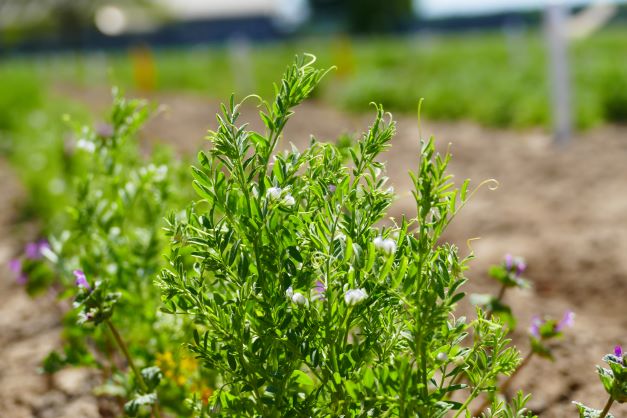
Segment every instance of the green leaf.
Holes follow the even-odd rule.
[[[602,411],[601,410],[597,410],[586,406],[581,403],[577,402],[573,402],[576,406],[578,410],[580,418],[599,418],[600,415]],[[605,418],[614,418],[613,415],[608,413]]]
[[[306,373],[300,370],[294,370],[291,376],[291,380],[295,382],[300,385],[307,386],[313,386],[314,384],[310,376]]]
[[[163,377],[163,374],[160,368],[156,366],[151,366],[153,367],[148,367],[141,370],[141,374],[143,378],[149,392],[152,392],[158,386],[160,382]]]
[[[155,404],[157,400],[157,395],[154,393],[150,393],[148,394],[140,395],[125,403],[124,408],[125,413],[129,416],[133,417],[137,416],[142,406],[149,406]]]

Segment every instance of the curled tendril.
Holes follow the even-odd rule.
[[[423,137],[422,132],[421,117],[421,113],[422,105],[424,101],[424,98],[420,98],[418,102],[417,119],[419,134],[419,138],[421,141]]]
[[[241,100],[241,103],[243,103],[249,99],[252,98],[258,99],[259,103],[258,107],[259,106],[261,106],[264,102],[264,101],[261,96],[260,96],[257,94],[250,94],[246,96]]]
[[[317,57],[313,54],[309,53],[303,53],[303,56],[310,58],[308,62],[303,64],[301,68],[302,69],[303,69],[310,66],[316,62],[317,61]]]
[[[314,252],[312,255],[311,263],[313,268],[321,268],[326,263],[327,255],[319,251]]]
[[[474,255],[474,250],[472,246],[472,242],[475,241],[479,240],[482,238],[480,237],[475,237],[467,239],[466,244],[470,252],[470,255]]]
[[[496,190],[500,185],[500,184],[497,180],[492,178],[493,179],[487,179],[483,181],[473,189],[465,200],[461,201],[459,205],[449,218],[446,223],[447,227],[456,216],[459,212],[466,204],[483,186],[488,185],[488,190],[492,191]]]
[[[483,181],[476,187],[472,190],[470,194],[466,200],[468,200],[472,198],[476,192],[480,190],[482,187],[487,185],[488,189],[488,190],[493,191],[497,190],[500,185],[500,184],[496,179],[492,178],[491,179],[487,179]]]

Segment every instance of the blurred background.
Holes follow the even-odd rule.
[[[469,119],[488,126],[519,128],[550,125],[551,118],[547,66],[547,43],[542,28],[548,2],[542,0],[484,1],[389,0],[238,0],[234,1],[198,0],[1,0],[0,5],[0,61],[4,101],[8,101],[9,77],[19,77],[43,84],[70,83],[74,85],[107,86],[114,84],[148,93],[155,91],[185,91],[222,99],[231,93],[246,94],[252,91],[264,95],[272,92],[272,83],[294,53],[311,52],[325,65],[337,65],[337,69],[319,93],[323,101],[341,109],[363,111],[371,100],[384,104],[390,110],[414,113],[418,97],[429,99],[423,114],[429,118],[446,120]],[[573,89],[572,116],[574,129],[586,129],[607,122],[627,121],[627,54],[626,37],[627,7],[620,3],[574,1],[561,3],[569,21],[564,23],[570,50],[570,83]]]
[[[594,363],[615,344],[626,344],[627,254],[627,2],[625,1],[455,0],[0,0],[0,264],[5,264],[26,240],[47,232],[55,222],[48,215],[62,213],[70,186],[66,180],[67,156],[79,138],[70,133],[66,115],[79,122],[100,124],[111,101],[111,86],[119,86],[132,96],[146,97],[155,103],[156,113],[139,138],[147,149],[158,143],[172,147],[187,165],[199,149],[208,147],[203,138],[208,128],[213,128],[218,104],[234,92],[239,100],[252,92],[268,98],[293,55],[308,52],[316,55],[320,66],[334,66],[312,98],[300,107],[287,128],[283,145],[307,146],[309,135],[343,144],[354,140],[372,121],[371,101],[383,104],[398,119],[398,133],[387,156],[389,176],[400,196],[391,214],[413,213],[407,170],[415,169],[419,132],[416,115],[418,101],[424,97],[422,134],[435,135],[442,150],[452,143],[452,171],[459,180],[470,176],[474,184],[493,177],[501,183],[497,192],[480,191],[450,227],[446,238],[468,253],[467,239],[482,236],[471,245],[477,259],[469,272],[471,291],[495,291],[484,271],[508,253],[526,257],[534,290],[507,295],[522,324],[515,335],[523,341],[530,318],[538,313],[559,316],[569,308],[577,313],[577,325],[555,364],[544,365],[541,383],[533,366],[519,376],[522,388],[535,394],[531,406],[544,417],[573,417],[572,398],[599,404],[605,397],[594,375]],[[40,346],[38,328],[59,326],[52,320],[41,325],[42,313],[3,270],[0,291],[5,301],[0,308],[0,368],[19,367],[0,375],[0,411],[23,407],[26,418],[50,409],[39,400],[48,389],[36,379],[37,354],[23,348]],[[17,323],[32,319],[36,331],[12,331]],[[243,113],[259,128],[252,100]],[[17,387],[14,378],[30,374],[33,379]]]

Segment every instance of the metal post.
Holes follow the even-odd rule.
[[[252,61],[252,55],[250,42],[246,37],[239,35],[235,35],[228,40],[228,47],[232,70],[234,77],[236,91],[238,94],[247,95],[254,91],[254,79]]]
[[[567,8],[562,4],[555,3],[548,6],[545,11],[545,30],[548,48],[549,74],[549,80],[551,92],[553,125],[554,129],[554,140],[559,146],[569,143],[572,132],[572,125],[570,79],[567,48]]]

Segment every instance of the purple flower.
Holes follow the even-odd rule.
[[[509,271],[512,269],[513,265],[513,259],[512,255],[508,253],[508,254],[505,255],[504,260],[506,269]]]
[[[332,184],[328,185],[328,190],[330,193],[334,193],[336,190],[336,185]]]
[[[113,136],[114,132],[114,128],[111,124],[105,123],[99,123],[96,127],[95,131],[97,135],[104,138],[108,138]]]
[[[326,299],[324,293],[325,295],[326,289],[324,284],[321,280],[317,280],[319,281],[316,281],[315,285],[312,290],[314,294],[311,299],[318,300],[324,300]]]
[[[615,346],[614,351],[615,356],[621,358],[623,357],[623,351],[621,346],[620,345],[616,345],[618,346]]]
[[[89,291],[91,291],[91,288],[89,284],[83,271],[78,269],[73,271],[73,273],[76,278],[75,284],[79,287],[83,287]]]
[[[522,258],[518,257],[514,257],[509,253],[504,256],[504,265],[508,273],[513,271],[516,279],[526,270],[526,264]]]
[[[28,281],[28,277],[26,275],[22,270],[22,264],[21,260],[16,258],[9,261],[9,268],[13,273],[17,275],[16,280],[17,284],[24,285]]]
[[[48,250],[50,247],[48,241],[43,239],[36,242],[32,242],[25,245],[25,254],[26,258],[33,260],[40,259],[42,256],[44,250]]]
[[[39,257],[39,253],[37,243],[32,242],[25,245],[25,254],[27,258],[32,259],[36,259]]]
[[[543,322],[539,316],[535,316],[532,318],[531,325],[529,331],[532,336],[536,338],[540,338],[540,328],[543,323]]]
[[[554,337],[568,327],[572,327],[574,323],[575,314],[571,311],[566,311],[562,318],[559,322],[551,319],[543,319],[538,316],[534,316],[532,319],[530,328],[529,329],[530,334],[537,339]],[[552,330],[544,330],[548,333],[543,336],[540,330],[548,323],[552,324]]]
[[[566,311],[563,316],[562,318],[556,326],[555,329],[556,331],[561,332],[564,328],[568,327],[569,328],[574,326],[574,322],[575,316],[574,312],[570,311]]]
[[[16,274],[20,274],[22,270],[22,265],[21,260],[16,258],[9,261],[9,268],[12,272]]]

